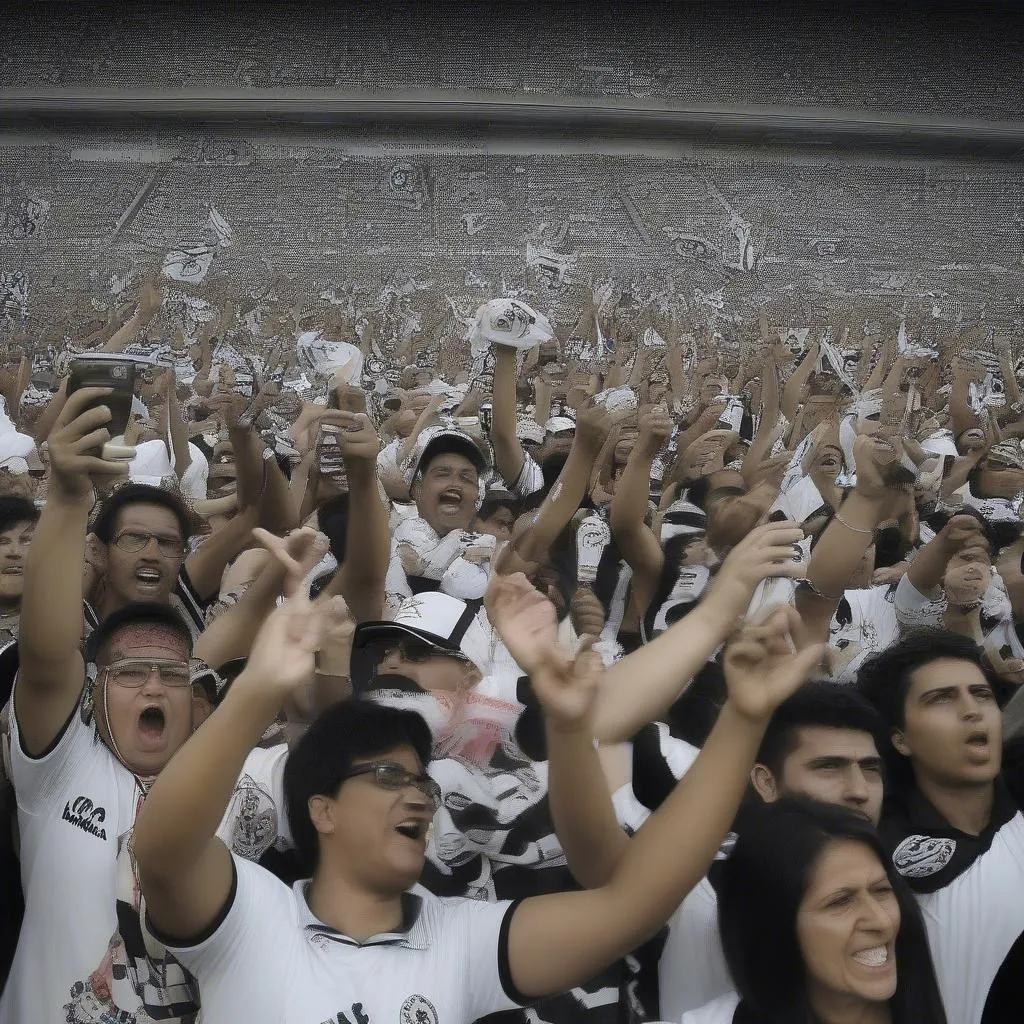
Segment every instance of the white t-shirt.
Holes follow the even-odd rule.
[[[684,1012],[696,1009],[732,989],[732,985],[721,944],[718,922],[717,896],[711,883],[706,876],[699,881],[672,915],[668,923],[669,930],[659,963],[659,989],[660,1015],[664,1020],[678,1021]],[[636,775],[638,769],[663,776],[663,783],[681,779],[694,763],[699,753],[697,748],[671,735],[664,723],[658,723],[645,731],[643,752],[634,754],[634,786],[642,785]]]
[[[346,1020],[353,1024],[467,1024],[488,1014],[520,1007],[510,979],[507,944],[508,923],[515,904],[407,895],[407,930],[375,936],[359,944],[317,920],[308,906],[304,880],[290,888],[259,866],[235,857],[236,885],[226,913],[214,932],[197,945],[173,951],[198,979],[203,993],[203,1024],[324,1024]]]
[[[23,752],[13,707],[9,715],[11,773],[17,799],[26,913],[10,977],[0,1004],[0,1023],[9,1024],[119,1020],[119,1010],[134,1024],[192,1022],[199,1007],[195,980],[141,927],[139,890],[129,843],[143,793],[140,784],[99,739],[93,724],[78,708],[52,751],[33,760]],[[259,856],[273,844],[282,844],[284,748],[254,751],[247,761],[236,794],[218,833],[229,842],[243,837],[239,852]]]
[[[696,1010],[690,1011],[682,1015],[681,1024],[732,1024],[733,1019],[740,1002],[739,997],[736,993],[730,992],[710,1002]]]

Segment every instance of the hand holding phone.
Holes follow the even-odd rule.
[[[91,453],[109,461],[129,461],[135,457],[135,449],[121,444],[112,444],[110,439],[122,436],[126,431],[131,414],[136,380],[136,365],[133,360],[112,354],[99,353],[74,360],[71,365],[67,390],[68,398],[84,390],[102,389],[102,393],[84,405],[82,412],[104,406],[110,411],[110,419],[105,425],[109,437]]]

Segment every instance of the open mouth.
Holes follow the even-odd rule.
[[[982,749],[988,747],[989,741],[987,732],[979,730],[971,733],[968,737],[966,742],[970,746]]]
[[[449,514],[457,513],[461,509],[463,500],[461,492],[456,490],[447,490],[440,495],[438,501],[439,507],[442,512]]]
[[[863,966],[875,968],[885,966],[889,958],[889,951],[887,946],[882,945],[859,951],[859,952],[852,954],[853,959]]]
[[[142,590],[156,590],[159,586],[162,578],[161,574],[158,570],[147,568],[140,568],[136,570],[135,577],[137,583]]]
[[[0,575],[21,577],[23,574],[23,568],[20,566],[9,566],[0,571]]]
[[[139,730],[145,738],[151,740],[158,740],[163,734],[165,726],[165,714],[162,708],[157,705],[149,705],[141,711],[139,718]]]
[[[420,819],[411,819],[395,825],[395,830],[405,837],[417,842],[421,841],[425,838],[428,827],[428,823]]]

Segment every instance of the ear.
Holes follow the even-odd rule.
[[[905,738],[904,734],[900,730],[894,729],[891,734],[891,741],[895,749],[901,756],[910,757],[911,752]]]
[[[107,565],[107,548],[94,533],[89,533],[86,539],[86,558],[88,562],[96,567],[100,572],[105,572]]]
[[[333,802],[323,795],[314,795],[308,799],[308,809],[311,821],[318,834],[323,835],[333,835],[336,828],[333,811],[334,807]]]
[[[764,764],[756,763],[751,770],[750,779],[752,786],[765,803],[772,803],[779,798],[778,788],[773,774]]]

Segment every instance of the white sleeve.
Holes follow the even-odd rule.
[[[149,924],[149,929],[198,980],[202,994],[204,1020],[285,1020],[284,1004],[291,958],[287,946],[295,929],[294,901],[290,890],[272,874],[255,864],[233,855],[234,875],[233,887],[221,917],[207,934],[187,946],[176,945],[173,939],[161,935]]]
[[[508,940],[511,922],[518,904],[506,901],[495,903],[466,899],[450,900],[449,907],[454,919],[446,919],[446,931],[451,928],[450,935],[460,935],[464,945],[459,971],[460,983],[465,986],[467,1009],[464,1019],[473,1020],[498,1012],[519,1008],[531,1001],[516,990],[511,974]]]
[[[944,600],[936,600],[923,595],[910,581],[905,573],[898,583],[895,598],[895,609],[898,620],[903,627],[912,628],[941,627],[944,609]]]
[[[9,742],[11,781],[14,787],[19,808],[27,814],[38,814],[54,801],[59,801],[70,783],[82,775],[86,765],[96,758],[105,756],[106,752],[96,735],[94,725],[83,720],[81,701],[76,705],[65,727],[53,746],[42,757],[30,757],[22,747],[16,709],[17,683],[9,707]]]
[[[524,459],[523,466],[517,478],[514,482],[509,483],[509,488],[518,498],[525,498],[541,490],[545,484],[542,469],[529,453],[524,450]]]

